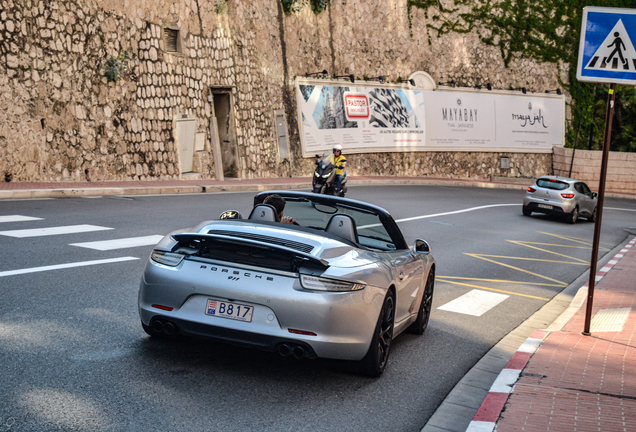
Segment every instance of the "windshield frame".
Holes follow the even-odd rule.
[[[316,204],[320,204],[346,210],[341,212],[337,211],[324,217],[327,221],[333,214],[342,213],[350,214],[354,212],[358,219],[356,223],[365,213],[371,217],[376,216],[375,222],[382,226],[394,247],[380,247],[376,244],[375,246],[369,243],[359,242],[359,244],[365,247],[387,251],[410,249],[396,223],[390,214],[383,208],[370,204],[350,199],[327,195],[293,191],[267,191],[257,194],[254,198],[254,205],[261,203],[269,195],[277,194],[284,198],[288,204],[295,202],[305,202],[310,203],[315,207]],[[361,233],[360,227],[358,227],[358,237],[372,238]],[[372,228],[374,224],[361,225],[364,228]],[[385,238],[378,241],[381,243],[389,240]],[[297,215],[291,214],[292,205],[290,205],[290,215],[296,217]],[[324,229],[324,227],[315,227],[315,229]],[[288,208],[286,205],[286,213]]]

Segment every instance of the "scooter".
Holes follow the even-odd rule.
[[[313,178],[312,184],[314,193],[333,195],[344,197],[347,190],[346,185],[347,177],[347,173],[344,172],[340,190],[336,195],[334,191],[333,185],[335,181],[336,171],[337,167],[332,163],[332,153],[327,153],[322,156],[316,154],[316,167]]]

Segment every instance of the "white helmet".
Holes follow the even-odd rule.
[[[342,146],[338,144],[336,144],[335,146],[334,144],[333,151],[342,151]]]

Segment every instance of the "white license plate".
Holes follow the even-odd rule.
[[[254,307],[240,304],[208,299],[205,313],[206,315],[215,316],[248,322],[251,322]]]
[[[553,206],[551,205],[542,204],[538,204],[539,209],[540,208],[547,209],[553,209]]]

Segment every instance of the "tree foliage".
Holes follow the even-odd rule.
[[[566,137],[567,145],[572,146],[583,139],[577,136],[577,130],[585,134],[594,123],[595,132],[592,140],[601,146],[605,119],[605,104],[607,96],[607,86],[581,82],[576,79],[576,71],[583,7],[596,6],[630,8],[636,6],[636,0],[455,0],[450,7],[450,0],[407,0],[409,15],[412,7],[424,9],[430,22],[426,24],[429,32],[439,35],[453,32],[462,33],[477,31],[483,42],[499,49],[506,68],[516,58],[531,58],[544,62],[555,63],[559,69],[567,71],[568,82],[559,83],[571,96],[570,103],[572,114]],[[633,125],[636,118],[636,95],[632,88],[618,86],[615,125],[612,135],[612,150],[636,151],[636,131]]]

